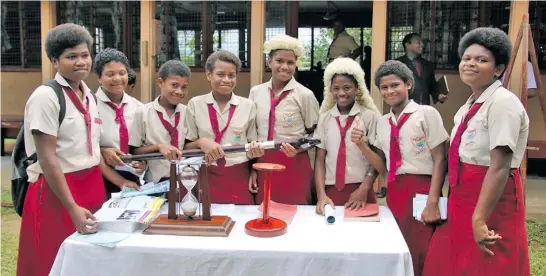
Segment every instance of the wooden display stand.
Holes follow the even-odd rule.
[[[210,211],[211,204],[208,184],[207,168],[205,164],[202,164],[199,170],[198,190],[200,195],[202,207],[202,216],[190,218],[182,215],[178,215],[176,211],[177,185],[177,163],[171,163],[170,172],[170,186],[168,194],[168,215],[162,214],[152,222],[142,234],[147,234],[189,236],[205,236],[228,237],[235,223],[229,216],[211,216]]]

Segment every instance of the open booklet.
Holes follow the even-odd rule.
[[[416,194],[414,198],[413,199],[413,215],[416,220],[421,220],[421,216],[426,206],[428,198],[428,195],[422,194]],[[447,220],[447,200],[449,200],[445,197],[440,197],[438,204],[439,206],[441,220]]]
[[[104,203],[101,209],[94,214],[98,222],[98,230],[103,232],[103,230],[116,232],[131,233],[149,223],[156,217],[160,210],[162,205],[166,202],[166,198],[146,196],[137,196],[139,197],[121,198],[113,198]]]

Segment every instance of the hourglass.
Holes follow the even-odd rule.
[[[192,220],[196,214],[198,209],[199,203],[198,199],[193,195],[193,190],[197,183],[199,175],[196,169],[189,165],[179,165],[179,169],[178,180],[181,185],[185,188],[186,194],[180,202],[179,205],[180,210],[179,213],[183,214],[187,219]]]

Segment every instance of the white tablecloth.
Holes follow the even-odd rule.
[[[236,223],[229,237],[192,237],[133,234],[114,248],[108,248],[67,239],[62,245],[58,253],[50,275],[74,276],[95,275],[145,276],[158,275],[238,275],[258,276],[349,275],[385,275],[392,276],[413,275],[411,256],[409,250],[389,209],[385,207],[380,207],[380,222],[342,222],[343,207],[336,207],[337,222],[333,225],[326,225],[323,217],[315,214],[315,206],[298,206],[298,211],[286,234],[276,238],[258,238],[247,235],[244,230],[245,222],[258,216],[257,206],[235,206],[230,215]]]

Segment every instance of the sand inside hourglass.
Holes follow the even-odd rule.
[[[197,178],[189,176],[185,177],[183,176],[181,181],[186,190],[187,190],[187,194],[183,200],[182,199],[181,208],[184,214],[185,215],[190,217],[195,215],[198,207],[198,203],[194,196],[191,193],[197,182]],[[186,173],[195,172],[191,167],[186,167],[182,170]]]

